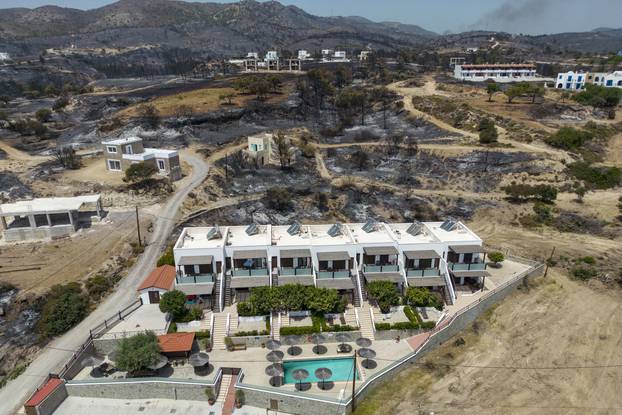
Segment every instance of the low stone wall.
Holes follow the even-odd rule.
[[[377,330],[373,333],[376,340],[394,340],[399,336],[402,340],[422,333],[425,331],[420,329],[404,330],[397,330],[392,329],[388,330]]]
[[[250,347],[262,347],[271,337],[267,335],[263,336],[239,336],[235,337],[231,336],[230,338],[235,345],[245,344],[247,348]]]
[[[238,385],[235,389],[243,390],[245,397],[245,404],[259,408],[271,408],[271,400],[276,400],[278,403],[278,411],[291,414],[310,415],[342,414],[344,411],[339,402],[335,401],[326,400],[319,398],[311,400],[285,394],[281,394],[267,390],[256,390],[250,386]]]
[[[155,380],[151,378],[137,378],[135,379],[119,380],[69,381],[66,385],[67,391],[69,396],[101,398],[118,399],[166,399],[181,400],[204,401],[208,400],[204,390],[209,387],[216,387],[212,382],[196,382],[175,381],[168,379]]]
[[[361,336],[361,332],[358,330],[353,331],[335,332],[323,332],[321,333],[326,339],[324,343],[340,343],[335,336],[340,333],[348,334],[350,340],[346,340],[346,342],[353,342]],[[300,344],[311,344],[315,343],[311,340],[311,335],[304,335],[300,337]],[[286,336],[281,335],[282,338]]]
[[[7,242],[20,241],[35,239],[58,238],[70,235],[71,233],[75,232],[73,225],[58,225],[53,227],[27,228],[20,228],[8,229],[4,231],[4,237]]]

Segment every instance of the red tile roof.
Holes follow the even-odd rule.
[[[168,353],[187,352],[191,350],[195,335],[195,332],[185,332],[183,333],[172,333],[158,336],[158,339],[161,350],[164,353]]]
[[[170,265],[163,265],[153,270],[148,276],[140,285],[137,289],[139,291],[148,288],[158,288],[166,290],[170,290],[172,286],[175,279],[176,273],[175,267]]]
[[[58,387],[64,383],[63,379],[55,378],[50,378],[39,390],[34,393],[31,397],[25,404],[26,407],[34,407],[39,405]]]

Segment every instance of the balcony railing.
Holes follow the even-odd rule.
[[[214,283],[214,274],[197,274],[199,275],[177,276],[176,279],[176,284],[193,284],[210,283]]]
[[[363,268],[365,273],[366,272],[371,273],[394,272],[398,272],[399,270],[399,265],[369,265],[365,264]]]
[[[233,277],[242,277],[267,276],[269,271],[265,268],[257,268],[255,269],[234,269],[232,272]]]
[[[481,271],[486,269],[487,268],[487,264],[483,263],[449,263],[448,266],[450,270],[455,271]]]
[[[313,275],[312,273],[312,269],[310,268],[281,268],[280,271],[280,275],[283,276],[309,276]]]
[[[430,268],[426,269],[408,269],[407,272],[407,277],[439,277],[440,275],[440,270],[435,268]]]
[[[345,279],[350,278],[350,271],[346,270],[341,270],[343,271],[318,271],[317,276],[318,279]]]

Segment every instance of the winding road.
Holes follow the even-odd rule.
[[[144,252],[130,270],[128,276],[123,279],[115,291],[78,325],[62,336],[55,339],[47,345],[31,363],[22,375],[10,382],[0,390],[0,414],[6,414],[15,413],[36,388],[42,383],[49,373],[57,372],[76,349],[80,347],[88,337],[89,329],[99,324],[136,299],[136,288],[142,280],[154,267],[175,225],[176,221],[170,218],[175,218],[186,196],[195,188],[203,182],[209,170],[208,165],[202,160],[196,157],[187,155],[183,159],[192,166],[192,174],[176,184],[177,190],[167,202],[154,220],[154,230]]]

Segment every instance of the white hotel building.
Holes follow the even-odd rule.
[[[536,71],[535,65],[531,64],[465,64],[454,66],[454,78],[462,81],[483,82],[490,80],[500,83],[504,83],[539,80]]]
[[[175,287],[187,294],[189,302],[220,311],[227,305],[247,299],[252,287],[299,284],[336,289],[350,302],[358,306],[366,297],[366,284],[371,281],[386,280],[395,283],[400,291],[410,286],[425,287],[440,292],[447,303],[451,304],[456,300],[455,285],[472,282],[480,283],[487,274],[482,240],[461,222],[449,220],[444,222],[387,223],[377,222],[337,224],[276,226],[268,225],[196,227],[184,228],[174,247],[174,255],[177,272]]]

